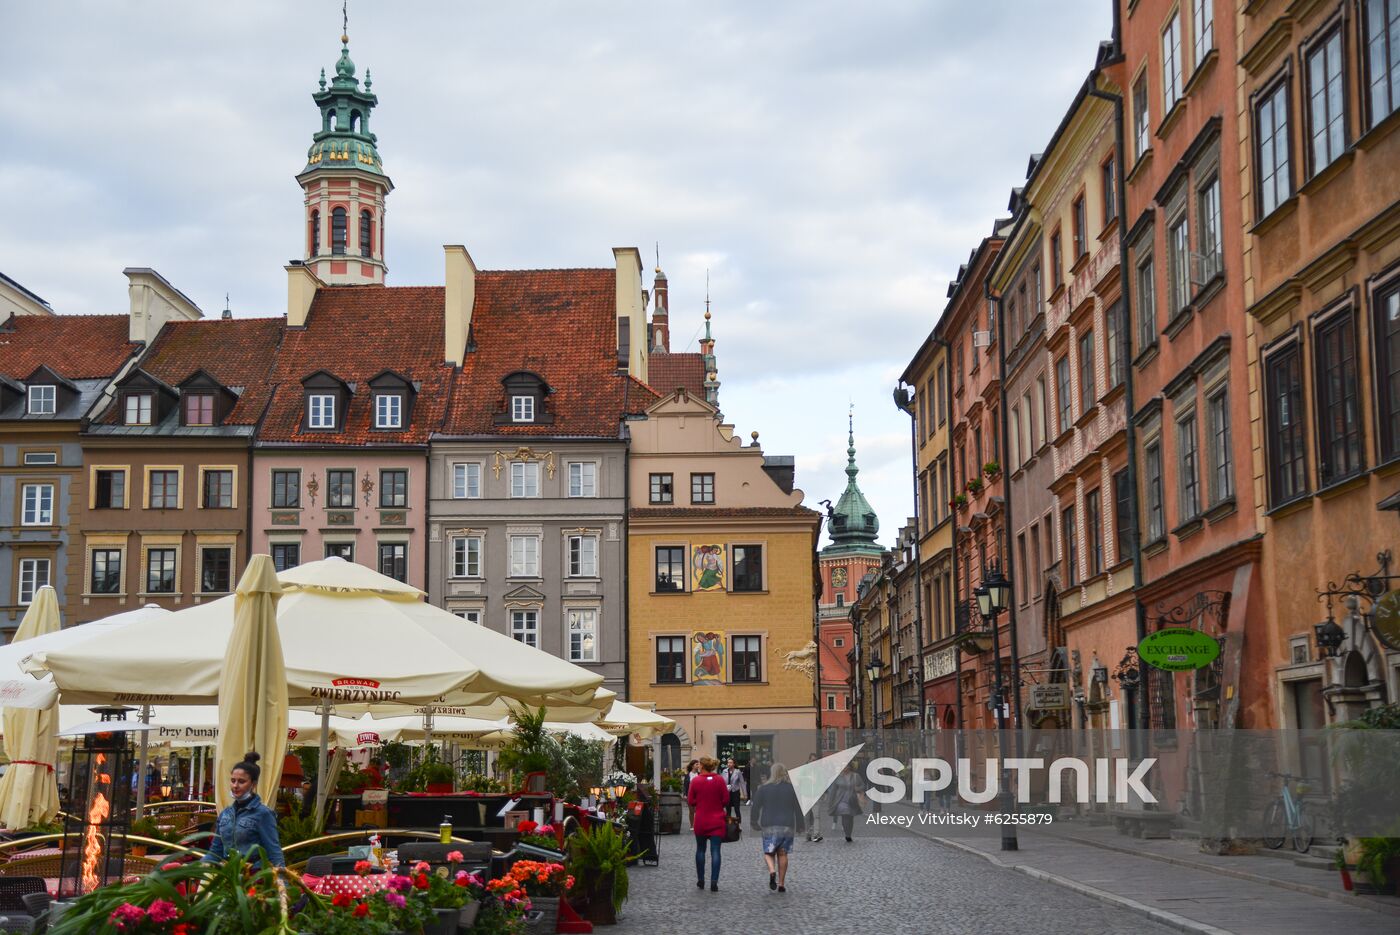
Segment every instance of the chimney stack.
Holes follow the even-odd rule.
[[[129,341],[148,344],[153,341],[165,323],[174,320],[197,320],[205,317],[197,305],[157,272],[149,268],[125,268],[122,273],[129,279]]]
[[[643,381],[647,379],[646,359],[646,313],[641,278],[641,261],[639,249],[632,247],[620,247],[613,250],[616,263],[616,315],[618,339],[617,367]]]
[[[287,326],[298,328],[305,327],[311,305],[322,282],[311,269],[300,261],[293,261],[285,267],[288,274],[288,293]]]
[[[470,328],[475,296],[475,283],[477,268],[465,247],[461,245],[444,245],[446,269],[445,283],[444,332],[444,357],[446,362],[454,366],[461,366],[464,362],[466,349],[470,335]]]

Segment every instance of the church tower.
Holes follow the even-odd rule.
[[[348,50],[348,34],[341,34],[342,48],[333,79],[327,86],[324,68],[313,99],[320,110],[321,128],[314,135],[305,167],[296,178],[304,192],[304,263],[326,284],[383,284],[385,280],[384,243],[385,199],[393,185],[383,170],[374,135],[370,130],[370,114],[377,103],[368,69],[362,90]]]

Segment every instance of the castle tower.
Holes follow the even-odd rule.
[[[322,282],[330,284],[384,284],[386,272],[384,257],[384,200],[393,187],[383,168],[368,121],[378,98],[371,91],[372,79],[368,70],[362,90],[348,51],[348,35],[342,34],[342,50],[328,88],[324,68],[314,100],[321,113],[321,129],[314,134],[306,165],[297,178],[304,192],[304,261]]]

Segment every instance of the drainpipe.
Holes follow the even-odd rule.
[[[948,453],[949,490],[957,489],[951,478],[953,466],[950,439],[953,423],[953,382],[951,341],[936,335],[932,339],[944,349],[945,357],[945,449]],[[958,526],[955,509],[949,504],[949,520],[952,524],[951,533],[951,591],[953,618],[952,623],[956,635],[959,628],[957,588],[958,584]],[[955,674],[956,728],[960,733],[964,728],[963,699],[961,687],[961,644],[955,642]]]
[[[918,473],[918,456],[917,422],[913,401],[913,394],[916,390],[907,389],[907,383],[894,389],[894,403],[910,417],[911,433],[911,461],[914,490],[915,521],[914,528],[915,598],[915,617],[917,656],[916,676],[918,696],[917,703],[920,726],[923,727],[924,697],[924,657],[925,653],[922,569],[922,559],[920,546],[919,519],[920,487]],[[928,504],[924,504],[924,511],[927,517]],[[925,410],[931,412],[931,406]]]
[[[623,474],[624,490],[624,507],[621,540],[622,596],[620,611],[622,616],[623,646],[623,688],[622,697],[626,700],[630,700],[630,661],[631,657],[630,636],[630,616],[628,610],[630,602],[630,543],[629,539],[630,495],[630,434],[625,423],[621,427],[624,444],[624,470]]]
[[[814,611],[814,645],[815,649],[814,668],[814,701],[816,708],[816,716],[817,738],[813,749],[820,754],[824,737],[823,733],[824,723],[824,709],[822,705],[821,661],[822,637],[821,633],[820,600],[822,586],[818,553],[815,548],[819,542],[823,516],[818,514],[818,523],[813,542],[813,559],[817,577],[815,584],[813,599]]]
[[[1014,551],[1013,544],[1014,528],[1010,485],[1007,473],[1003,469],[1004,499],[1004,520],[1006,553],[1004,563],[1009,572],[1007,576],[1013,583],[1012,595],[1008,608],[1009,644],[1011,655],[1011,678],[1014,694],[1014,712],[1018,746],[1023,719],[1015,590],[1014,584],[1016,572],[1013,560]],[[996,304],[999,371],[999,399],[998,430],[1000,437],[1000,454],[1004,457],[1009,448],[1009,432],[1006,387],[1006,337],[1001,295],[992,291],[989,281],[984,283],[984,292],[989,301]]]
[[[1088,91],[1089,95],[1110,102],[1114,107],[1116,176],[1115,195],[1117,201],[1119,226],[1120,302],[1123,313],[1120,318],[1119,352],[1125,373],[1125,434],[1130,503],[1134,505],[1129,518],[1129,530],[1133,568],[1133,583],[1137,641],[1141,642],[1147,634],[1146,608],[1140,597],[1143,585],[1140,522],[1136,506],[1139,502],[1139,483],[1134,416],[1136,409],[1132,374],[1129,305],[1130,277],[1126,222],[1125,121],[1122,95],[1101,90],[1095,86]],[[1139,661],[1138,698],[1138,728],[1147,729],[1150,724],[1148,709],[1148,687],[1143,666]]]

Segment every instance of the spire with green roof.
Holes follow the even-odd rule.
[[[857,484],[858,467],[856,461],[852,414],[848,418],[848,461],[845,471],[848,478],[846,488],[834,507],[829,510],[829,534],[832,542],[821,552],[823,556],[842,554],[879,554],[882,550],[876,541],[879,529],[878,517]]]

